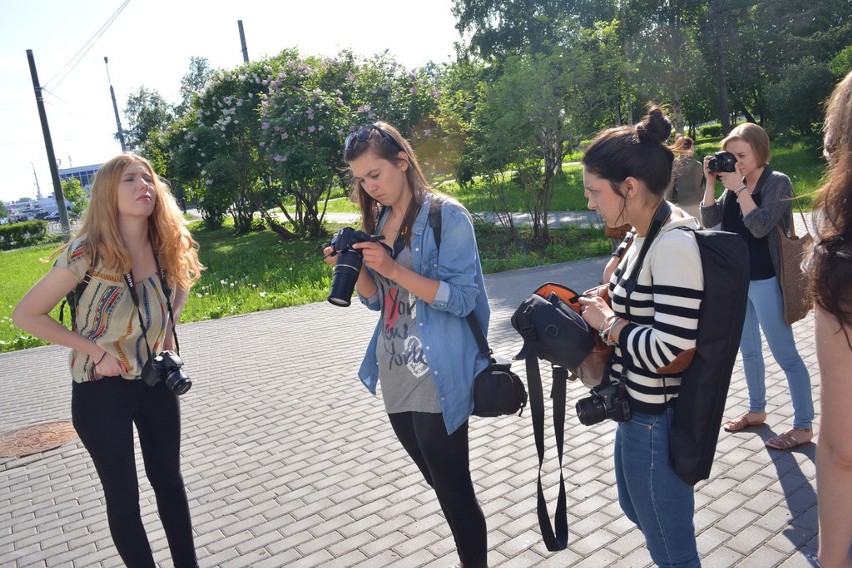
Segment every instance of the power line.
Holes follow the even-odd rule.
[[[129,4],[130,0],[125,0],[117,10],[110,17],[65,65],[61,70],[45,83],[44,88],[51,84],[61,73],[61,76],[52,88],[57,88],[68,75],[79,63],[82,59],[94,45],[98,39],[102,36],[122,11]]]

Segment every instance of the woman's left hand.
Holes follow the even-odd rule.
[[[393,279],[392,275],[397,265],[396,262],[386,248],[377,242],[363,242],[352,245],[354,249],[359,249],[363,256],[363,264],[386,278]]]
[[[599,296],[589,297],[580,296],[579,301],[581,308],[580,313],[582,317],[590,326],[599,331],[609,319],[615,316],[615,313],[602,297]]]

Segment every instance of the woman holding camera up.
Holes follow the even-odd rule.
[[[725,430],[735,432],[763,424],[766,419],[765,367],[761,335],[761,329],[775,359],[786,375],[793,403],[794,417],[792,428],[766,441],[767,447],[788,450],[811,441],[814,410],[809,372],[797,350],[791,325],[785,323],[783,300],[778,280],[780,256],[776,225],[789,235],[792,222],[792,186],[787,176],[770,168],[769,138],[761,127],[752,123],[738,125],[721,143],[721,149],[729,154],[704,157],[706,188],[701,210],[702,221],[707,228],[721,224],[721,230],[738,233],[745,241],[749,249],[750,281],[746,314],[740,346],[749,396],[749,411],[726,423]],[[717,201],[714,192],[717,178],[726,189]]]
[[[700,566],[694,530],[694,491],[673,471],[668,458],[669,436],[681,379],[675,368],[686,368],[681,359],[694,347],[704,281],[700,254],[694,233],[679,228],[698,229],[697,221],[682,210],[669,206],[664,197],[672,175],[673,153],[665,144],[673,127],[660,108],[652,105],[640,124],[606,129],[597,135],[583,156],[585,194],[590,208],[600,214],[609,227],[630,223],[637,233],[607,285],[612,307],[600,296],[580,297],[582,318],[615,347],[610,380],[626,385],[631,417],[618,423],[614,450],[615,472],[620,505],[628,518],[642,530],[651,558],[658,566],[684,568]],[[638,264],[642,248],[648,247],[633,286],[626,284]]]
[[[409,142],[390,124],[380,122],[359,128],[345,139],[344,156],[352,175],[353,198],[360,206],[362,232],[383,237],[384,242],[356,242],[352,247],[363,254],[363,265],[356,283],[359,298],[368,308],[381,312],[359,372],[362,382],[374,394],[380,380],[385,408],[395,434],[436,494],[452,533],[463,568],[487,567],[487,536],[485,519],[475,495],[469,468],[468,419],[473,409],[472,389],[474,377],[488,366],[488,358],[480,354],[466,316],[473,311],[482,330],[487,330],[490,314],[472,222],[466,210],[454,201],[438,197],[427,182]],[[439,208],[442,237],[438,246],[429,218],[431,208]],[[334,247],[325,248],[326,262],[335,264]]]
[[[110,531],[120,557],[128,567],[153,568],[155,564],[141,517],[133,435],[134,424],[138,435],[147,476],[154,491],[174,564],[176,568],[197,567],[188,502],[180,467],[180,420],[178,396],[162,379],[150,386],[141,378],[150,354],[175,349],[174,327],[168,324],[178,319],[192,284],[199,278],[201,270],[196,244],[182,223],[181,213],[167,185],[155,174],[148,160],[125,152],[102,165],[96,175],[84,221],[77,235],[54,253],[55,261],[50,271],[29,290],[13,311],[14,324],[43,340],[70,348],[70,370],[73,378],[71,408],[73,424],[90,455],[103,487]],[[70,292],[78,293],[72,331],[52,319],[48,313]]]

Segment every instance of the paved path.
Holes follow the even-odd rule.
[[[393,436],[380,399],[370,396],[355,376],[375,315],[359,305],[343,308],[320,303],[180,326],[187,371],[196,385],[183,398],[183,461],[201,567],[447,567],[458,561],[435,498]],[[645,567],[651,565],[641,533],[620,513],[612,468],[613,422],[582,427],[573,412],[575,399],[588,395],[580,384],[569,385],[565,464],[570,528],[570,549],[549,554],[541,541],[535,511],[536,457],[529,414],[497,419],[472,418],[470,433],[473,477],[488,523],[491,567]],[[807,567],[816,546],[817,525],[813,444],[789,453],[767,450],[763,441],[790,426],[792,409],[783,374],[767,354],[767,386],[770,415],[766,425],[746,433],[721,435],[712,479],[697,486],[695,519],[704,567]],[[120,567],[108,531],[99,483],[79,439],[30,457],[0,459],[0,566]],[[0,355],[0,433],[43,422],[71,419],[65,348],[44,347]],[[542,282],[557,281],[583,289],[598,281],[605,258],[489,275],[486,281],[493,308],[490,342],[497,355],[513,356],[521,344],[508,319],[518,304]],[[160,567],[171,566],[152,491],[142,474],[141,485],[143,514]],[[801,352],[814,376],[817,369],[810,316],[794,327]],[[727,416],[746,408],[746,386],[738,361],[730,390]],[[550,451],[546,477],[551,503],[555,501],[554,451]],[[514,364],[523,378],[523,364]]]
[[[357,305],[344,309],[321,303],[181,326],[181,338],[194,388],[182,398],[184,431],[183,461],[202,566],[446,567],[457,561],[448,532],[432,494],[394,438],[379,399],[369,396],[354,376],[375,315]],[[613,423],[582,427],[570,411],[566,424],[565,472],[569,490],[569,550],[549,554],[542,544],[535,514],[535,453],[529,416],[471,420],[472,475],[488,521],[491,566],[536,566],[643,567],[651,565],[641,534],[623,517],[618,506],[612,470]],[[784,377],[774,362],[767,363],[767,388],[771,414],[767,425],[745,434],[722,434],[711,480],[697,485],[696,514],[699,548],[705,567],[811,567],[817,533],[813,444],[787,454],[766,449],[762,442],[791,423],[791,410]],[[0,458],[0,566],[121,566],[108,533],[100,488],[89,458],[77,439],[56,449],[22,458]],[[43,422],[71,419],[65,348],[45,347],[0,355],[0,434]],[[521,345],[508,320],[516,307],[541,282],[557,281],[583,289],[596,283],[605,259],[591,260],[490,275],[485,278],[493,308],[490,341],[497,354],[511,357]],[[142,510],[160,566],[171,566],[151,490],[142,474]],[[810,316],[794,327],[802,355],[818,382]],[[748,398],[739,362],[729,391],[728,417],[745,407]],[[551,449],[546,467],[550,503],[555,501],[554,453]],[[568,406],[587,394],[580,385],[570,385]]]

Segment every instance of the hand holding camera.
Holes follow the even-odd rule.
[[[383,235],[372,236],[349,227],[344,227],[334,237],[325,250],[332,249],[326,258],[338,256],[334,269],[332,283],[328,300],[332,304],[344,307],[351,305],[351,297],[362,266],[364,253],[353,245],[360,243],[378,242],[384,239]],[[379,242],[387,252],[393,253],[391,248]]]

